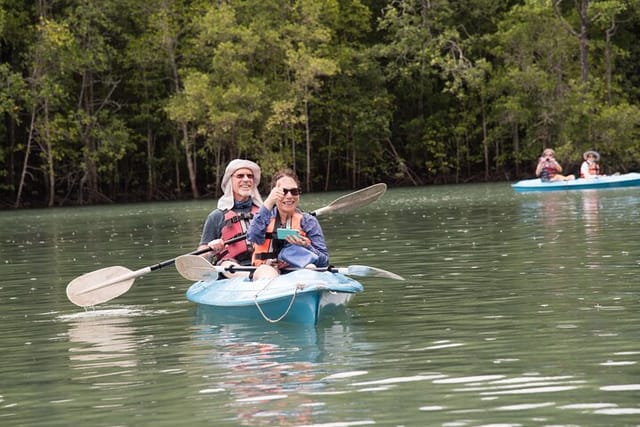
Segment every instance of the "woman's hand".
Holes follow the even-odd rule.
[[[276,204],[277,202],[281,201],[284,196],[284,193],[281,187],[274,187],[271,191],[269,195],[263,204],[265,205],[267,209],[271,210]]]
[[[292,244],[298,245],[300,246],[307,247],[307,248],[311,246],[311,241],[309,238],[305,237],[299,235],[299,236],[298,236],[291,235],[287,236],[286,241]]]
[[[558,170],[561,169],[559,163],[553,158],[547,158],[541,157],[539,160],[539,166],[549,166],[553,167]]]
[[[559,172],[562,172],[562,168],[558,162],[555,159],[551,158],[553,159],[549,159],[549,164],[553,167]]]

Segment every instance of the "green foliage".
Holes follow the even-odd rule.
[[[294,167],[311,191],[352,188],[379,181],[403,185],[512,178],[531,175],[530,165],[545,146],[554,147],[570,170],[578,164],[583,150],[598,149],[607,168],[624,171],[640,167],[639,129],[640,79],[636,73],[640,59],[640,6],[625,0],[593,0],[585,3],[587,14],[579,17],[574,2],[562,1],[557,11],[548,0],[472,0],[464,1],[264,0],[212,2],[207,0],[105,0],[98,2],[0,2],[0,115],[0,201],[3,206],[43,204],[29,194],[48,194],[47,204],[78,204],[110,201],[188,197],[209,189],[216,191],[226,163],[237,156],[259,161],[267,176],[283,166]]]
[[[588,115],[590,122],[587,127],[591,130],[591,138],[589,142],[580,144],[580,156],[583,151],[591,149],[599,151],[612,171],[628,170],[632,168],[638,167],[640,156],[640,110],[637,106],[624,103],[612,106],[604,106],[595,114]]]
[[[5,63],[0,65],[0,114],[6,114],[18,121],[20,120],[20,113],[24,102],[27,98],[27,85],[21,75],[12,71],[9,65]]]

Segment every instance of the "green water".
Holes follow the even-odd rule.
[[[3,279],[0,288],[1,343],[0,424],[4,426],[243,426],[360,426],[481,426],[552,426],[637,425],[640,414],[640,297],[638,275],[640,266],[639,189],[516,195],[506,183],[401,189],[390,189],[380,201],[356,212],[321,217],[334,265],[366,264],[404,275],[406,282],[360,277],[366,291],[356,296],[347,312],[311,327],[208,317],[183,297],[189,284],[170,266],[137,279],[127,294],[87,312],[66,300],[65,285],[80,274],[118,264],[135,270],[194,250],[211,201],[10,212],[0,212],[0,259]],[[303,194],[303,206],[312,211],[345,193]]]

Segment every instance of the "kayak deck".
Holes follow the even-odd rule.
[[[316,323],[322,314],[348,304],[354,294],[363,291],[362,284],[339,273],[325,272],[309,270],[299,270],[272,278],[253,281],[247,278],[237,278],[216,280],[212,279],[196,282],[188,289],[186,296],[191,301],[220,313],[249,318],[262,318],[271,322],[276,322],[281,320],[300,323]]]
[[[575,190],[605,189],[612,188],[619,188],[640,186],[640,173],[633,172],[625,174],[606,176],[599,176],[595,178],[586,179],[582,178],[568,181],[562,181],[542,182],[539,178],[533,179],[523,180],[511,185],[516,192],[550,191]]]

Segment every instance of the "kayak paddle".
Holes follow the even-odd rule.
[[[380,198],[386,191],[387,187],[385,183],[378,183],[343,196],[342,196],[335,200],[325,207],[320,208],[310,213],[316,216],[334,212],[348,212],[370,204]]]
[[[255,271],[257,267],[253,266],[215,266],[202,257],[188,254],[178,257],[175,262],[177,271],[186,279],[192,281],[196,281],[205,280],[211,277],[216,277],[218,273],[227,272],[231,273],[240,272]],[[317,271],[326,271],[348,275],[368,277],[377,277],[398,280],[405,280],[404,278],[394,273],[379,268],[362,265],[352,265],[345,267],[319,267],[310,269]],[[305,268],[288,268],[284,271],[302,270]]]
[[[175,263],[177,258],[173,258],[162,262],[133,271],[123,266],[116,266],[108,267],[84,274],[74,279],[67,285],[66,292],[68,299],[73,303],[82,307],[92,306],[109,301],[127,292],[133,284],[136,278]],[[324,207],[318,209],[311,213],[316,216],[330,213],[347,212],[357,208],[365,206],[377,200],[385,193],[387,186],[383,183],[379,183],[340,197]],[[194,256],[210,252],[211,248],[205,248],[186,254]],[[241,235],[229,240],[224,243],[229,244],[244,239],[246,235]]]
[[[70,301],[75,304],[82,307],[93,306],[113,299],[123,294],[129,290],[133,284],[136,278],[164,267],[175,263],[176,257],[162,262],[133,271],[123,266],[115,266],[103,268],[80,276],[71,281],[67,286],[66,291],[67,296]],[[230,244],[245,239],[246,235],[241,235],[225,241],[225,244]],[[190,253],[191,256],[195,256],[209,252],[211,249],[207,247]]]

